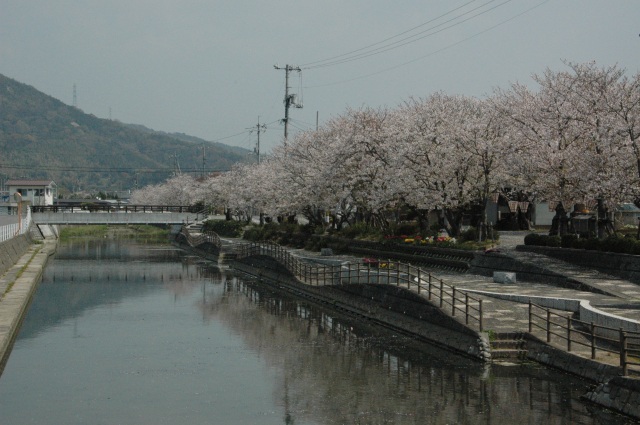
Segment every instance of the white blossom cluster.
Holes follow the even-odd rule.
[[[560,202],[568,209],[571,205],[601,199],[610,204],[639,199],[640,192],[640,73],[629,78],[618,66],[598,67],[595,63],[567,64],[567,69],[533,76],[536,90],[520,84],[497,90],[485,99],[439,93],[423,98],[412,98],[396,108],[370,108],[350,109],[331,119],[316,131],[304,132],[275,149],[270,156],[259,164],[237,166],[223,175],[198,182],[187,176],[178,176],[161,185],[135,192],[133,202],[186,204],[203,200],[209,204],[226,207],[240,214],[263,213],[272,216],[303,214],[312,222],[319,222],[328,211],[338,219],[347,220],[356,212],[380,219],[401,204],[422,210],[439,209],[447,213],[458,212],[472,203],[485,203],[492,192],[516,187],[533,199]]]

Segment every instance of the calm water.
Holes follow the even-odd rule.
[[[634,422],[582,402],[579,398],[590,385],[569,376],[534,365],[510,366],[482,365],[444,351],[412,344],[409,340],[382,330],[365,328],[298,301],[277,296],[255,283],[244,281],[198,258],[186,256],[175,248],[105,240],[62,245],[46,271],[0,381],[0,424],[425,424],[621,424]]]

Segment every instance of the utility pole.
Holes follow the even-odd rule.
[[[257,156],[257,163],[260,164],[260,133],[266,131],[266,125],[260,125],[259,120],[260,117],[258,117],[258,122],[256,126],[255,127],[257,134],[257,143],[255,149],[254,147],[254,152]],[[250,128],[252,132],[253,131],[253,127]]]
[[[287,64],[284,68],[280,67],[277,64],[273,66],[277,70],[285,70],[285,95],[284,99],[285,109],[285,117],[282,121],[284,124],[284,139],[286,144],[288,136],[289,107],[294,106],[297,108],[302,108],[302,104],[296,103],[296,94],[289,94],[289,73],[292,71],[296,71],[301,72],[300,67],[295,67]]]
[[[202,147],[202,173],[201,177],[204,178],[205,176],[205,161],[206,163],[205,154],[205,145],[203,142]]]

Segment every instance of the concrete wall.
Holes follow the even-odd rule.
[[[0,275],[5,273],[9,268],[13,266],[28,249],[32,242],[28,233],[17,236],[7,241],[0,243]]]
[[[523,245],[516,248],[520,251],[524,251],[538,253],[562,260],[577,265],[593,269],[629,280],[640,284],[640,256],[588,250],[563,248],[544,247]]]

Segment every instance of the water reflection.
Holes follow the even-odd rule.
[[[585,383],[570,376],[531,364],[516,366],[484,365],[433,347],[418,345],[410,339],[375,328],[364,327],[344,318],[338,318],[310,305],[269,293],[261,285],[233,280],[225,284],[225,296],[205,303],[206,314],[227,324],[282,374],[276,396],[285,409],[285,418],[292,423],[312,421],[322,423],[419,423],[438,424],[569,423],[573,424],[632,423],[619,416],[607,414],[581,402],[579,398],[588,387]]]
[[[619,416],[611,415],[578,399],[588,388],[583,381],[536,366],[488,366],[412,340],[366,323],[360,323],[270,290],[263,285],[238,278],[229,271],[166,246],[147,246],[128,241],[103,240],[62,245],[47,269],[0,382],[0,424],[84,424],[167,424],[180,422],[187,424],[344,424],[349,423],[440,424],[502,424],[506,423],[595,424],[634,423]]]

